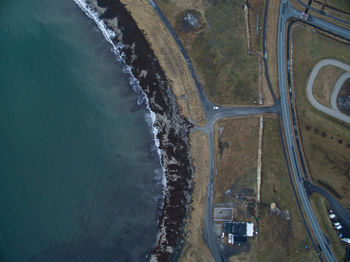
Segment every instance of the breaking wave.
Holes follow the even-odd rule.
[[[105,39],[110,43],[112,47],[111,51],[113,52],[115,56],[117,61],[121,63],[122,67],[122,72],[129,75],[129,83],[132,87],[135,92],[140,95],[137,101],[138,106],[145,103],[147,111],[146,117],[145,117],[152,131],[154,143],[154,148],[157,152],[162,170],[161,174],[162,176],[162,181],[163,188],[162,190],[164,199],[167,180],[166,182],[165,170],[162,164],[161,157],[161,151],[159,148],[160,143],[158,137],[157,139],[158,132],[157,128],[154,126],[156,118],[155,113],[150,109],[148,97],[147,96],[142,89],[137,78],[133,75],[132,70],[130,66],[126,64],[125,58],[125,54],[122,50],[124,46],[122,42],[114,43],[112,39],[116,38],[116,33],[112,30],[108,28],[104,22],[98,17],[98,13],[91,8],[88,3],[84,0],[73,0],[87,16],[93,20],[98,27],[102,33]],[[163,200],[161,205],[163,206]]]

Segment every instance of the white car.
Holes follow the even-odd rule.
[[[214,110],[218,110],[220,108],[218,106],[214,106],[213,108]]]

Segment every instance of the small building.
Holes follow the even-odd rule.
[[[254,234],[254,224],[252,223],[240,222],[236,222],[226,221],[224,224],[224,234],[228,236],[228,242],[229,244],[233,244],[237,242],[245,242],[247,241],[247,237],[252,237]]]
[[[234,235],[234,242],[246,242],[247,241],[247,237],[245,236]]]
[[[224,225],[224,233],[227,234],[231,234],[232,232],[233,223],[231,222],[225,222]]]
[[[252,223],[247,223],[247,236],[249,237],[253,237],[254,233],[254,224]]]
[[[241,236],[246,236],[247,228],[246,223],[240,222],[237,222],[233,223],[233,228],[232,232],[234,235]]]

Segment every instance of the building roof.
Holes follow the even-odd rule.
[[[248,233],[246,233],[248,237],[252,237],[254,234],[254,224],[252,223],[247,223],[246,226],[246,232]]]
[[[239,222],[237,223],[233,223],[233,227],[232,231],[234,235],[241,236],[246,236],[247,230],[247,228],[246,223],[243,223]]]
[[[227,233],[232,233],[232,229],[233,223],[231,222],[225,222],[224,227],[224,232]]]
[[[246,242],[247,241],[247,237],[245,236],[234,235],[234,242]]]

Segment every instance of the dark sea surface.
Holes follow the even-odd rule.
[[[144,261],[155,243],[157,231],[157,209],[160,203],[155,200],[161,196],[161,169],[156,151],[151,151],[153,143],[151,130],[145,119],[145,106],[136,106],[138,96],[133,92],[128,79],[110,51],[110,47],[92,21],[84,15],[72,0],[19,1],[0,0],[0,262],[71,262]]]

